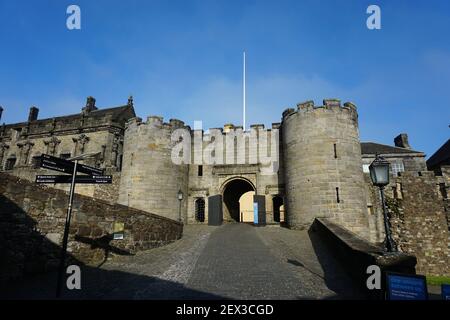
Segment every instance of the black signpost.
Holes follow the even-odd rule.
[[[103,170],[78,163],[78,159],[74,161],[53,157],[52,155],[41,155],[40,167],[46,169],[65,173],[68,175],[40,175],[36,176],[36,183],[42,184],[71,183],[70,190],[68,208],[66,217],[63,240],[60,264],[59,267],[57,283],[56,296],[60,297],[67,251],[67,247],[73,202],[73,197],[76,183],[91,184],[108,184],[112,183],[112,176],[105,176]],[[77,172],[87,174],[87,175],[77,175]]]
[[[68,175],[37,175],[35,182],[39,184],[57,184],[55,183],[63,184],[67,184],[72,182],[72,176]],[[77,175],[75,178],[75,183],[80,184],[112,184],[112,176],[108,175],[104,176],[99,176]]]
[[[58,158],[45,154],[41,156],[41,161],[40,166],[43,168],[55,171],[58,171],[63,173],[72,174],[74,170],[75,162],[59,158]],[[100,176],[104,175],[104,170],[96,168],[81,164],[77,164],[77,172],[86,174],[91,175]]]

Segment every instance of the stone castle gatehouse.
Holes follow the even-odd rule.
[[[382,213],[377,190],[372,187],[368,174],[368,167],[378,153],[382,155],[391,163],[391,183],[386,189],[393,221],[393,232],[402,250],[414,253],[427,248],[423,260],[438,271],[448,269],[448,190],[450,183],[450,168],[445,166],[428,172],[424,153],[411,149],[406,133],[394,138],[394,146],[360,141],[356,105],[326,98],[319,107],[310,100],[287,109],[281,114],[281,122],[272,124],[269,129],[258,123],[247,129],[229,124],[205,131],[187,126],[182,120],[170,119],[167,123],[160,116],[150,116],[144,121],[135,114],[132,97],[121,107],[98,109],[94,98],[89,97],[85,107],[77,114],[40,120],[37,107],[31,107],[28,121],[14,124],[3,124],[0,128],[0,170],[33,181],[36,174],[45,174],[45,170],[37,168],[36,161],[42,153],[67,158],[86,153],[96,152],[98,156],[86,163],[105,169],[107,174],[113,175],[113,185],[77,186],[77,192],[81,194],[153,213],[188,224],[202,223],[217,224],[223,222],[253,222],[253,204],[257,203],[259,221],[274,225],[278,224],[293,228],[308,228],[316,217],[327,218],[373,242],[381,242],[384,237]],[[173,151],[181,141],[190,141],[191,147],[182,151],[183,157],[188,155],[192,162],[174,163]],[[279,151],[277,161],[267,164],[265,156],[261,157],[261,150]],[[231,133],[246,135],[243,146],[237,139],[227,140]],[[224,154],[233,150],[233,162],[229,162]],[[253,133],[259,140],[255,144],[249,139]],[[422,233],[423,227],[430,231],[425,237]],[[176,131],[185,132],[174,139]],[[201,161],[210,156],[214,161]],[[418,244],[416,240],[422,237],[424,242]],[[209,148],[213,140],[217,147]],[[56,185],[54,187],[64,189],[68,187]],[[416,201],[417,196],[424,201]]]

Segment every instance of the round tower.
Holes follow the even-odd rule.
[[[181,189],[184,196],[181,205],[181,219],[184,220],[188,186],[188,165],[184,164],[178,165],[172,162],[171,155],[172,149],[176,142],[171,141],[171,135],[174,130],[181,128],[190,129],[185,127],[183,122],[179,120],[170,120],[170,123],[164,123],[162,117],[150,116],[144,124],[140,118],[133,118],[127,123],[124,138],[124,146],[123,161],[118,203],[170,218],[178,221],[180,213],[178,193]]]
[[[367,205],[365,197],[358,123],[358,116],[355,105],[346,102],[342,108],[339,100],[333,99],[326,99],[323,106],[316,107],[311,100],[297,105],[297,109],[288,109],[283,112],[282,125],[282,135],[286,197],[287,224],[293,228],[308,228],[316,217],[329,218],[350,230],[364,237],[368,237],[368,230]]]

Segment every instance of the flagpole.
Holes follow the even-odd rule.
[[[243,55],[243,129],[245,132],[246,128],[246,54],[244,50]]]

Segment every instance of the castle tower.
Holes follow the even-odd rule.
[[[315,107],[312,101],[299,104],[297,110],[288,109],[283,112],[282,125],[282,141],[283,149],[287,220],[289,226],[293,228],[308,228],[316,217],[322,217],[329,218],[350,230],[364,237],[368,236],[368,229],[367,206],[365,197],[357,114],[356,107],[351,103],[345,103],[342,108],[339,100],[333,99],[324,100],[324,106]]]
[[[123,162],[118,203],[177,220],[179,219],[179,202],[177,195],[180,190],[184,193],[184,198],[181,203],[181,215],[183,220],[186,209],[186,205],[188,181],[188,165],[178,165],[173,163],[171,157],[172,148],[176,142],[171,142],[171,133],[178,128],[186,128],[183,122],[178,120],[170,120],[170,123],[164,123],[162,117],[150,116],[144,124],[140,118],[133,118],[127,124],[124,137],[124,145]]]

